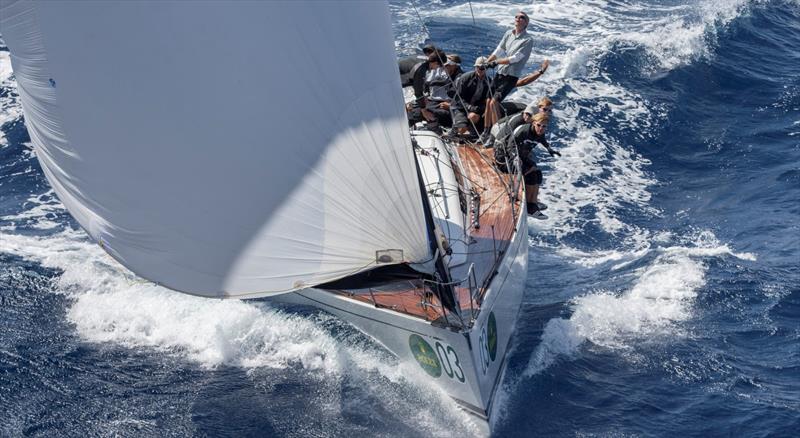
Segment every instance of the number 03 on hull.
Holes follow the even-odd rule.
[[[400,358],[423,371],[431,383],[440,386],[466,411],[475,416],[476,424],[487,433],[492,412],[521,301],[527,269],[528,251],[525,212],[518,199],[524,199],[523,186],[514,183],[515,177],[497,173],[491,164],[492,150],[446,143],[430,133],[414,132],[418,158],[437,226],[437,233],[441,233],[451,250],[448,264],[457,295],[457,311],[446,310],[425,281],[406,281],[364,289],[332,290],[309,289],[273,298],[281,301],[310,305],[323,309],[351,323],[378,341]],[[509,196],[511,189],[518,196]]]

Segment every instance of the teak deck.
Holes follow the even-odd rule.
[[[462,310],[477,309],[484,291],[481,286],[487,285],[494,272],[496,264],[506,251],[513,235],[517,216],[520,212],[521,205],[519,200],[512,201],[507,193],[505,185],[509,183],[510,175],[498,174],[493,167],[493,149],[485,149],[480,145],[463,145],[454,147],[462,162],[466,178],[472,182],[473,188],[480,196],[479,228],[472,227],[472,220],[468,224],[468,234],[471,238],[466,262],[451,269],[451,275],[453,282],[467,277],[469,268],[473,266],[477,286],[481,289],[476,303],[471,300],[468,280],[456,289]],[[378,307],[386,308],[430,321],[434,321],[447,318],[437,297],[419,281],[403,281],[375,288],[354,290],[340,290],[336,292],[357,300],[371,303]]]

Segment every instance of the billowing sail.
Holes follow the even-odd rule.
[[[206,296],[239,297],[270,295],[339,279],[387,263],[422,263],[431,258],[412,147],[404,113],[388,10],[384,2],[126,2],[65,1],[19,2],[0,0],[0,33],[10,50],[27,126],[43,169],[62,202],[87,232],[115,258],[140,276],[180,291]]]

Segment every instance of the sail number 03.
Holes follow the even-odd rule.
[[[435,347],[431,347],[429,343],[419,335],[413,334],[409,337],[409,345],[412,355],[423,369],[432,377],[439,378],[443,371],[450,379],[455,379],[462,383],[465,383],[465,374],[463,370],[456,351],[450,346],[442,343],[438,341],[434,341]]]
[[[465,378],[463,370],[461,367],[458,357],[454,349],[449,345],[445,348],[439,341],[435,342],[437,353],[441,362],[443,370],[448,377],[455,378],[462,383],[465,382]]]

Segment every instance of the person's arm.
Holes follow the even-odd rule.
[[[518,62],[530,56],[530,54],[532,51],[532,38],[528,38],[525,43],[520,50],[510,56],[503,58],[497,58],[495,55],[497,54],[499,47],[495,51],[492,56],[488,59],[491,69],[497,65],[501,64],[506,65]],[[503,43],[506,39],[504,36]]]
[[[496,60],[500,55],[505,53],[506,42],[510,31],[507,31],[504,35],[496,48],[488,58],[486,63],[490,63]]]
[[[455,92],[452,100],[456,108],[462,108],[469,111],[468,105],[462,96],[467,81],[468,73],[462,75],[456,80],[455,85]]]
[[[413,80],[413,85],[414,93],[415,97],[419,100],[424,97],[424,87],[425,77],[427,70],[427,65],[423,64],[418,67],[414,73]]]
[[[515,156],[519,156],[522,160],[522,154],[524,154],[526,145],[524,140],[529,139],[525,129],[525,125],[522,125],[513,130],[507,137],[506,142],[506,150],[511,152]],[[527,148],[530,148],[529,144]]]
[[[561,154],[553,149],[551,147],[544,136],[543,134],[542,136],[538,137],[537,138],[538,143],[542,144],[542,145],[547,151],[550,155],[551,156],[561,156]]]
[[[520,61],[524,56],[524,52],[520,51],[508,57],[502,58],[497,58],[494,60],[489,60],[490,64],[494,63],[495,65],[499,65],[503,64],[505,65]],[[489,66],[492,67],[492,65]]]
[[[525,86],[535,81],[543,75],[549,66],[549,60],[545,60],[541,65],[539,70],[536,71],[519,79],[516,84],[516,87],[520,87]]]

